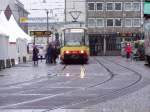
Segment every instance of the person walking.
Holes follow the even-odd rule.
[[[52,64],[52,45],[50,43],[47,49],[46,56],[46,63],[50,64],[51,62]]]
[[[54,45],[52,48],[52,63],[56,64],[56,61],[58,54],[56,46]]]
[[[35,66],[37,64],[38,66],[38,55],[39,51],[37,47],[35,46],[34,45],[33,52],[33,61]]]
[[[39,57],[42,63],[43,57],[43,52],[41,48],[39,51]]]
[[[125,50],[126,51],[126,55],[127,61],[130,57],[131,59],[132,48],[130,44],[128,43]]]

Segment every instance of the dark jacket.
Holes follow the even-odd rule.
[[[33,49],[33,61],[38,61],[38,55],[39,51],[35,46]]]

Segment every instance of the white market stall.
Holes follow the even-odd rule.
[[[27,41],[31,39],[32,38],[28,36],[18,25],[13,16],[13,15],[11,16],[9,21],[8,22],[5,16],[3,11],[0,16],[0,17],[2,21],[2,23],[5,29],[7,29],[7,32],[9,36],[9,46],[8,50],[9,48],[8,52],[9,56],[10,59],[14,59],[16,64],[20,62],[23,62],[23,58],[26,57],[27,57]]]
[[[22,61],[28,59],[27,46],[28,42],[32,41],[31,40],[31,37],[29,36],[20,28],[15,19],[13,16],[14,15],[12,15],[8,23],[12,26],[10,27],[13,27],[15,31],[18,36],[18,37],[22,37],[21,38],[17,38],[16,41],[18,52],[18,56],[21,62],[24,62]]]
[[[7,35],[6,35],[1,26],[0,27],[0,70],[5,68],[6,67],[5,63],[8,57],[8,48],[9,40],[8,42],[9,38]]]
[[[0,48],[2,53],[0,54],[1,56],[1,58],[3,62],[3,68],[7,67],[11,67],[11,63],[9,57],[8,51],[9,47],[8,49],[9,45],[9,37],[8,39],[9,35],[7,30],[9,30],[5,28],[3,22],[2,18],[0,16],[0,31],[2,32],[1,36],[0,45],[1,47]]]
[[[9,37],[8,52],[8,57],[7,62],[11,60],[14,60],[16,63],[14,64],[17,64],[18,59],[17,56],[17,52],[16,41],[15,41],[18,37],[14,32],[13,28],[11,28],[4,14],[4,12],[1,12],[0,17],[0,23],[2,27],[3,25],[3,29],[5,32]],[[13,39],[13,40],[11,43],[10,40],[11,40]],[[9,66],[7,64],[6,62],[6,66]]]

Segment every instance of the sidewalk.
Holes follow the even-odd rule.
[[[49,65],[45,64],[45,60],[42,62],[39,61],[39,65],[34,66],[32,62],[31,62],[24,64],[19,64],[14,67],[6,69],[4,69],[1,71],[0,72],[0,86],[6,86],[12,84],[20,83],[28,81],[33,81],[37,79],[37,78],[41,78],[41,79],[46,77],[52,75],[51,72],[56,73],[57,70],[62,68],[64,66],[60,65],[57,65],[53,64]]]

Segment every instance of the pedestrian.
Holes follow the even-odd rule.
[[[49,45],[46,52],[46,63],[50,64],[51,62],[52,64],[52,45],[50,43]]]
[[[56,46],[54,45],[52,48],[52,63],[56,64],[56,61],[58,54]]]
[[[37,47],[35,46],[34,45],[33,52],[33,59],[34,65],[37,64],[38,66],[38,55],[39,51]]]
[[[127,61],[130,57],[131,59],[132,48],[130,44],[128,42],[125,49],[126,53],[126,55]]]
[[[42,56],[43,52],[41,48],[39,51],[39,57],[42,63],[43,58],[43,54]]]

